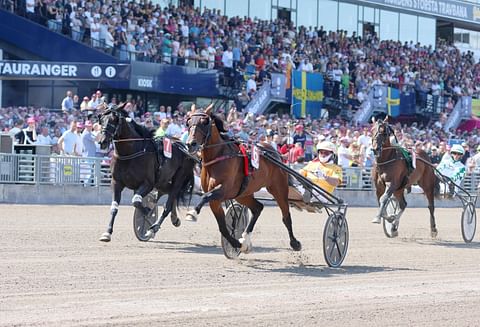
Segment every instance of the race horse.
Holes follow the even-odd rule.
[[[251,234],[256,222],[264,207],[259,201],[254,198],[254,193],[264,187],[271,193],[281,210],[283,222],[288,231],[291,248],[296,251],[301,251],[301,243],[294,237],[288,199],[289,176],[286,172],[260,155],[259,168],[248,174],[248,163],[240,150],[240,144],[221,134],[225,132],[222,119],[211,112],[213,105],[209,105],[204,111],[193,109],[189,114],[187,125],[189,132],[187,142],[190,152],[196,153],[200,150],[202,163],[201,177],[201,185],[205,193],[196,207],[187,214],[195,217],[199,214],[202,207],[208,202],[217,222],[221,234],[232,246],[244,253],[248,253],[252,249]],[[241,238],[237,239],[228,232],[222,202],[233,199],[250,209],[252,217]],[[271,151],[272,154],[277,152],[269,145],[265,143],[261,144],[263,151]]]
[[[429,158],[425,151],[421,150],[416,151],[415,168],[410,172],[405,156],[400,145],[391,145],[391,137],[395,138],[394,130],[388,123],[388,117],[383,120],[373,121],[372,136],[372,149],[375,156],[375,163],[372,170],[372,178],[376,188],[376,195],[380,208],[377,216],[372,222],[379,223],[384,215],[388,200],[393,196],[398,200],[399,206],[399,211],[394,219],[397,223],[393,225],[393,236],[398,236],[398,223],[401,216],[407,205],[404,194],[405,189],[417,184],[422,188],[428,201],[428,207],[430,214],[430,225],[431,237],[435,238],[438,232],[436,226],[434,212],[434,199],[438,192],[439,188],[439,181],[435,174]]]
[[[176,227],[180,226],[180,220],[177,216],[176,205],[180,199],[192,192],[194,180],[194,170],[195,162],[189,155],[185,146],[175,141],[172,145],[171,158],[166,158],[160,150],[153,136],[154,131],[148,129],[138,124],[129,118],[127,111],[123,109],[125,104],[120,104],[106,109],[99,117],[101,128],[99,143],[102,149],[106,149],[113,141],[114,153],[111,163],[111,185],[113,193],[111,208],[111,218],[106,232],[102,234],[100,241],[110,242],[115,219],[118,212],[121,194],[125,187],[135,191],[131,201],[134,207],[141,210],[145,216],[149,214],[151,209],[144,207],[141,200],[155,188],[158,192],[158,198],[164,194],[169,194],[162,214],[150,228],[147,233],[156,233],[166,216],[172,211],[171,219],[172,223]],[[180,147],[185,147],[183,151]]]

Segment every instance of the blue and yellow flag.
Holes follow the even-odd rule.
[[[309,73],[302,71],[292,71],[292,113],[295,118],[305,118],[308,114],[313,118],[320,118],[323,99],[323,75],[316,73]]]
[[[387,112],[389,116],[394,117],[398,117],[400,114],[400,93],[398,89],[394,88],[388,87],[387,100]]]

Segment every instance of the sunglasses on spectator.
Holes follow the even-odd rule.
[[[144,122],[148,123],[152,123],[152,120],[147,120]]]
[[[461,153],[455,152],[451,152],[452,155],[463,155]]]

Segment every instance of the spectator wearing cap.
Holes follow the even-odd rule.
[[[96,137],[93,132],[93,125],[91,121],[87,120],[84,125],[84,130],[81,135],[81,138],[84,152],[83,153],[84,156],[89,157],[95,157],[97,152]]]
[[[17,140],[18,144],[34,144],[37,140],[36,123],[35,118],[31,117],[27,119],[27,127],[23,129],[14,136]]]
[[[293,136],[293,144],[300,143],[303,149],[304,147],[305,149],[306,135],[304,131],[304,126],[301,124],[297,124],[295,127],[294,133]]]

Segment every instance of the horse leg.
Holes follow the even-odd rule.
[[[224,191],[222,188],[222,184],[220,184],[210,191],[205,193],[201,198],[200,201],[195,208],[191,210],[186,214],[186,218],[184,219],[191,221],[197,221],[198,217],[198,215],[203,206],[210,201],[223,199]]]
[[[381,219],[385,212],[386,206],[387,203],[389,198],[391,197],[393,193],[392,189],[392,184],[390,183],[386,183],[386,189],[382,196],[380,197],[379,201],[380,207],[377,215],[372,221],[372,223],[377,223],[378,225],[381,221]]]
[[[113,232],[113,228],[115,219],[118,212],[119,204],[121,200],[121,194],[124,188],[124,186],[118,183],[116,183],[112,182],[113,192],[113,199],[111,204],[111,208],[110,212],[111,218],[106,232],[102,234],[99,240],[105,242],[110,242],[111,240],[111,236]]]
[[[149,229],[147,232],[147,235],[158,232],[162,223],[168,215],[172,210],[173,208],[182,186],[185,180],[176,174],[173,178],[174,182],[170,191],[165,205],[162,214]],[[178,216],[177,219],[178,221]]]
[[[407,206],[407,203],[404,194],[404,189],[403,189],[396,191],[394,194],[395,198],[398,200],[399,204],[400,211],[396,214],[395,219],[393,224],[392,235],[394,237],[398,236],[398,232],[399,222],[402,215],[404,211]]]
[[[171,217],[171,221],[173,225],[173,226],[178,227],[181,225],[181,221],[179,217],[178,218],[177,207],[177,200],[174,200],[174,202],[172,208]]]
[[[380,200],[382,196],[385,192],[386,188],[385,184],[382,182],[378,182],[375,180],[376,193],[377,201],[380,208],[381,203]],[[371,222],[374,223],[380,223],[381,219],[381,215],[377,214],[377,216],[373,218]],[[380,215],[380,219],[379,217]]]
[[[264,207],[263,204],[256,200],[252,195],[251,195],[235,199],[241,204],[249,208],[252,213],[252,218],[249,223],[249,224],[244,232],[243,231],[242,238],[239,240],[242,245],[240,250],[244,253],[250,252],[252,247],[251,237],[250,237],[257,220],[261,213]]]
[[[131,201],[132,201],[132,205],[137,209],[141,210],[143,214],[143,215],[147,216],[151,213],[152,209],[147,208],[143,206],[143,197],[150,193],[153,189],[153,186],[149,183],[144,183],[136,190],[135,191]]]
[[[291,248],[295,251],[300,251],[302,247],[300,242],[294,237],[291,217],[288,200],[288,185],[284,186],[279,184],[276,184],[271,186],[267,187],[268,192],[272,194],[281,210],[282,214],[282,220],[288,231],[289,236],[290,240],[290,244]]]
[[[427,193],[426,194],[428,202],[428,207],[430,215],[430,222],[431,236],[432,238],[436,238],[438,234],[438,229],[437,231],[434,213],[435,208],[434,205],[434,189],[432,186],[432,190]]]
[[[239,240],[235,239],[229,232],[226,226],[225,215],[224,211],[222,207],[222,202],[218,200],[212,200],[209,204],[212,211],[213,212],[218,224],[219,230],[222,236],[235,248],[239,248],[241,249],[243,245],[241,244]]]

